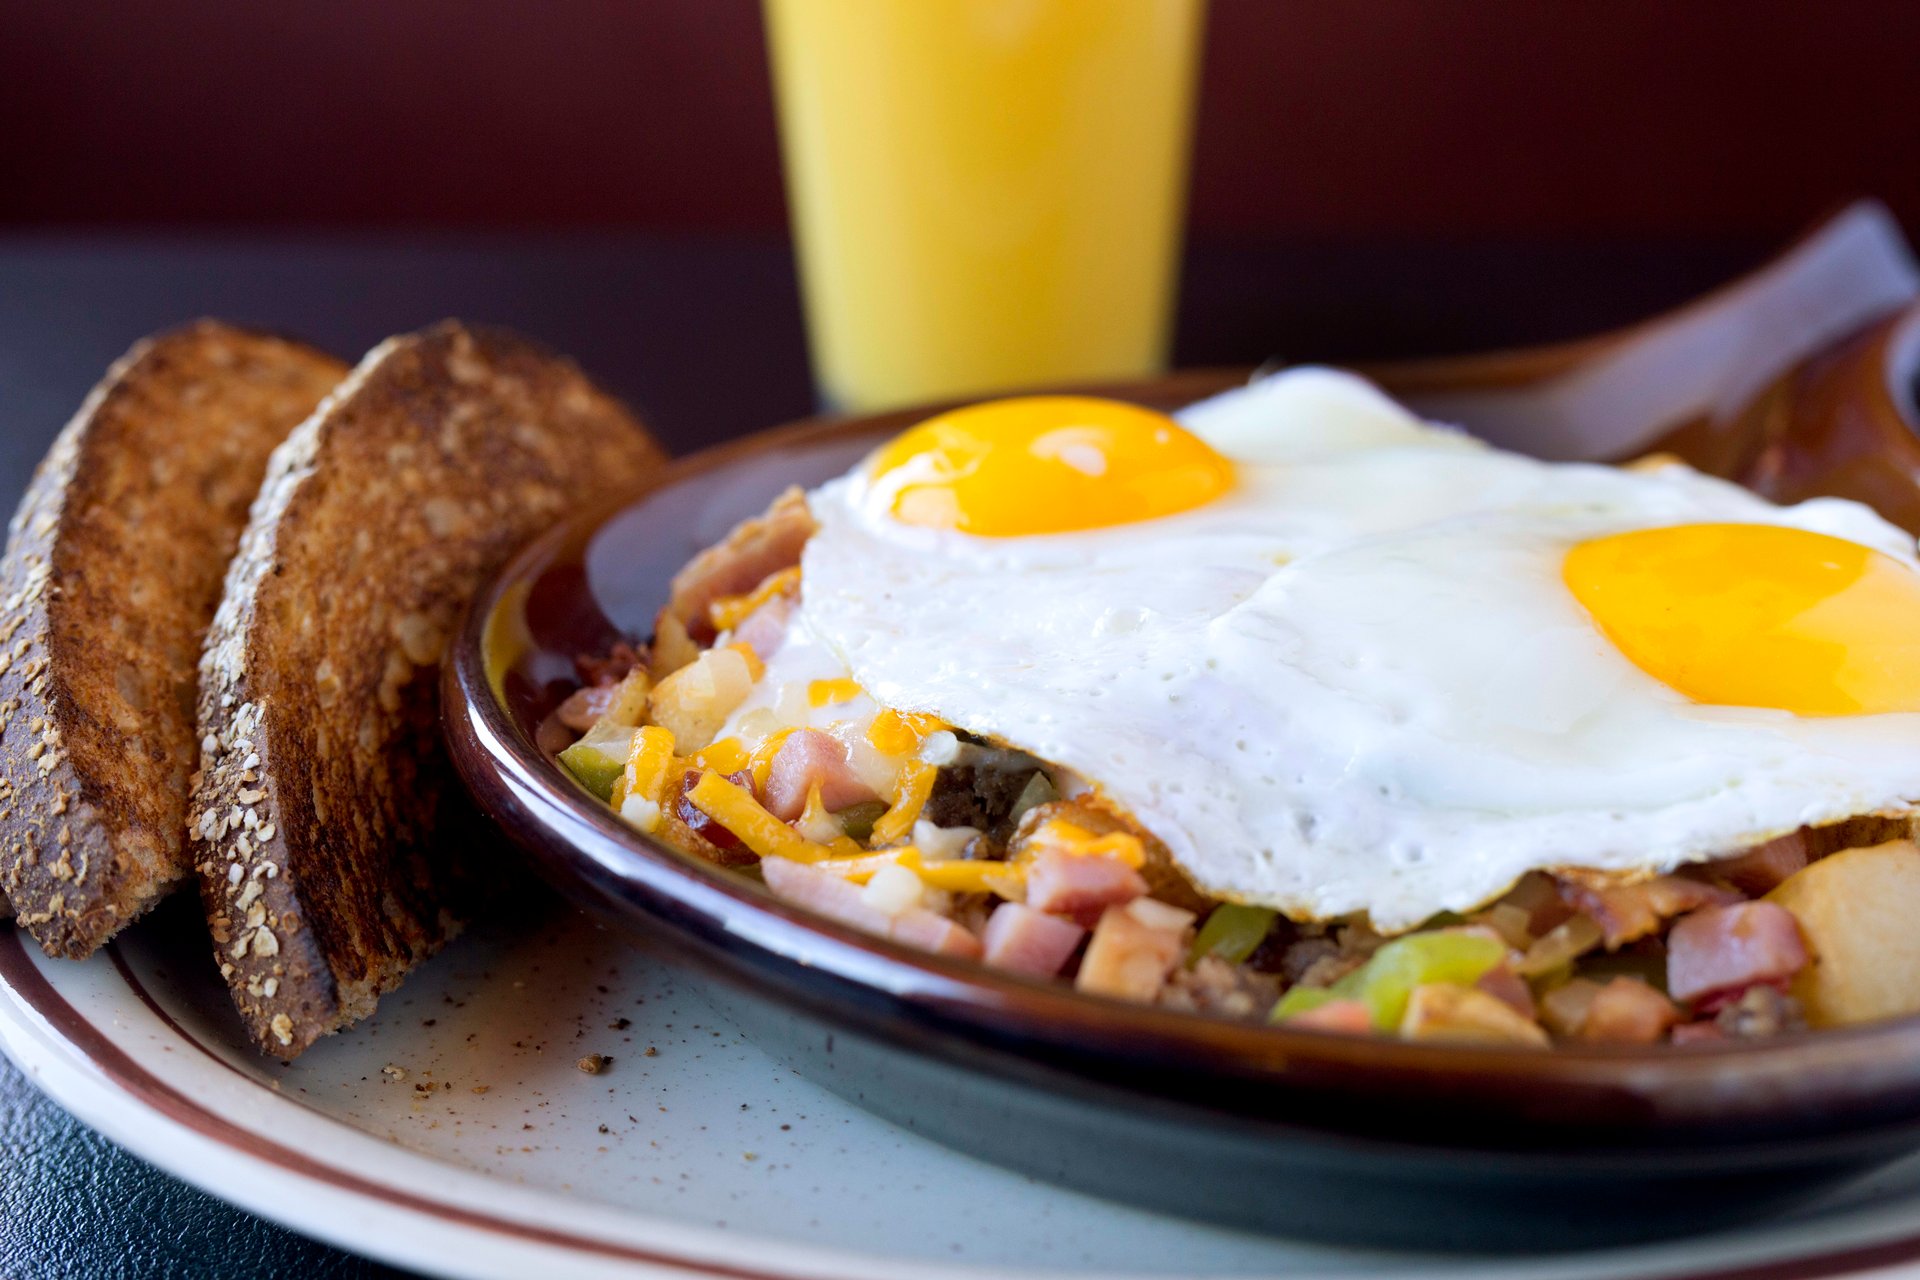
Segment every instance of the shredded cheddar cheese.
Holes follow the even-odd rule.
[[[902,839],[912,831],[913,825],[930,797],[937,771],[934,766],[918,760],[909,760],[904,763],[895,785],[895,794],[890,808],[875,821],[871,835],[871,844],[884,845]]]
[[[868,742],[877,750],[887,755],[901,756],[913,753],[927,735],[946,726],[937,716],[883,709],[874,718],[867,732]]]
[[[1025,868],[995,861],[954,859],[927,862],[914,869],[926,885],[931,888],[956,892],[991,892],[1008,899],[1024,896]]]
[[[1145,863],[1145,850],[1140,840],[1129,833],[1118,831],[1098,836],[1067,820],[1056,818],[1048,821],[1035,830],[1022,852],[1027,858],[1044,849],[1077,856],[1101,856],[1115,858],[1136,869]]]
[[[790,727],[780,729],[769,735],[751,751],[747,765],[757,791],[764,791],[774,757],[795,730]]]
[[[752,755],[737,737],[727,737],[712,742],[689,758],[689,764],[694,767],[715,770],[723,774],[732,774],[750,766]]]
[[[675,740],[671,731],[659,726],[644,726],[635,733],[622,779],[628,793],[658,802],[674,758]]]
[[[834,849],[807,839],[762,807],[750,792],[709,768],[687,794],[693,805],[723,826],[759,857],[779,857],[810,864],[817,863],[834,856]]]
[[[800,567],[796,565],[770,575],[748,593],[722,597],[711,602],[708,607],[709,620],[716,631],[728,631],[737,626],[768,601],[787,592],[799,583],[801,572]]]
[[[814,680],[808,686],[808,699],[811,706],[816,707],[847,702],[859,696],[863,691],[858,683],[850,677]]]
[[[928,888],[955,892],[992,892],[1008,899],[1019,895],[1027,873],[1024,867],[997,861],[955,859],[926,861],[916,847],[909,845],[874,853],[830,858],[814,864],[856,883],[867,883],[878,871],[891,866],[898,866],[914,872]]]
[[[903,846],[876,853],[863,853],[832,857],[813,864],[853,882],[864,884],[878,871],[888,866],[903,866],[916,870],[919,862],[916,850],[911,846]]]
[[[671,731],[659,726],[644,726],[635,733],[624,770],[615,785],[611,803],[622,816],[642,830],[651,833],[659,827],[661,796],[674,763],[675,740]]]

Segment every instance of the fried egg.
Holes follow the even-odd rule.
[[[1311,920],[1365,914],[1385,932],[1485,904],[1531,869],[1581,868],[1636,877],[1741,849],[1806,825],[1908,810],[1920,796],[1920,570],[1912,538],[1859,504],[1831,499],[1783,508],[1678,464],[1645,470],[1534,461],[1416,419],[1365,381],[1329,369],[1281,372],[1169,416],[1102,400],[1054,396],[979,405],[920,424],[808,498],[820,528],[804,550],[802,605],[767,680],[852,678],[870,704],[927,713],[1069,769],[1159,837],[1198,888]]]

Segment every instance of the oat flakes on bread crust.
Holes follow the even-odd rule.
[[[641,425],[569,362],[507,332],[446,323],[378,346],[275,454],[232,567],[201,664],[199,718],[203,757],[189,815],[216,957],[250,1032],[263,1049],[285,1059],[373,1010],[378,997],[449,939],[502,876],[441,751],[436,668],[456,613],[489,572],[531,535],[577,508],[634,488],[665,457]]]
[[[195,763],[194,687],[202,636],[219,600],[223,576],[271,451],[347,371],[347,365],[304,345],[203,321],[142,341],[116,364],[56,439],[13,517],[0,577],[0,879],[21,922],[50,954],[84,957],[191,873],[185,837],[189,777]]]

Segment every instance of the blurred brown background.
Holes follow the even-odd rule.
[[[0,0],[0,224],[129,224],[782,231],[784,218],[767,76],[756,0],[88,0]],[[1197,240],[1312,238],[1779,237],[1848,195],[1872,191],[1920,223],[1920,3],[1895,0],[1214,0],[1196,154],[1192,226]]]

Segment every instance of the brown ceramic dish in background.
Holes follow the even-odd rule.
[[[646,839],[585,793],[534,745],[533,727],[574,681],[572,657],[648,631],[673,570],[787,485],[822,482],[927,410],[795,425],[693,456],[665,471],[648,491],[613,512],[589,513],[525,550],[475,603],[446,670],[447,731],[458,767],[485,811],[531,854],[551,882],[633,940],[717,975],[711,996],[760,1046],[823,1085],[925,1135],[1038,1176],[1172,1212],[1292,1233],[1386,1245],[1535,1248],[1674,1233],[1764,1214],[1833,1180],[1920,1146],[1920,1020],[1694,1048],[1516,1050],[1423,1045],[1235,1023],[1113,1002],[901,948],[780,904],[756,884]],[[1168,410],[1240,381],[1246,374],[1197,372],[1104,392]]]
[[[1674,437],[1668,445],[1706,468],[1735,480],[1778,502],[1795,502],[1821,494],[1862,500],[1905,529],[1920,533],[1920,407],[1920,303],[1885,318],[1782,376],[1755,402],[1707,438]]]

